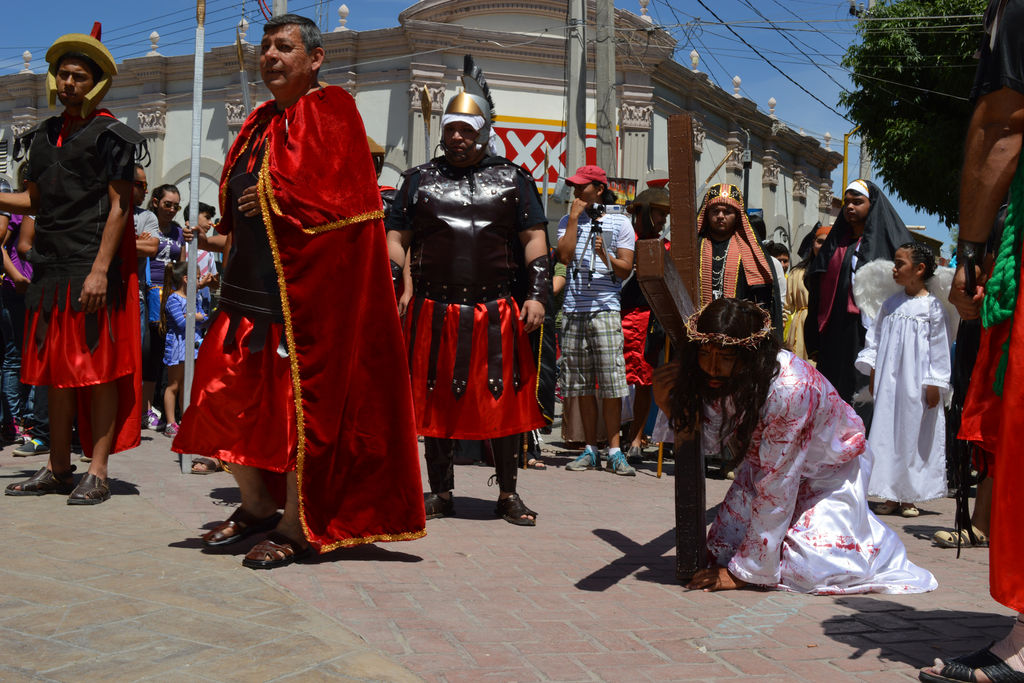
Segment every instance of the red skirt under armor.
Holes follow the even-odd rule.
[[[41,316],[46,315],[41,309],[27,311],[22,351],[21,381],[27,384],[63,388],[83,387],[106,383],[133,373],[135,369],[132,354],[118,351],[118,347],[140,337],[138,333],[133,335],[132,325],[139,326],[137,307],[132,315],[124,308],[114,307],[99,316],[99,335],[97,349],[91,353],[86,342],[85,321],[88,314],[75,310],[69,303],[61,310],[55,306],[49,314],[49,322],[44,342],[40,348],[36,345],[35,336]]]
[[[444,304],[428,299],[414,300],[405,318],[405,329],[410,361],[413,394],[418,434],[431,437],[480,440],[522,433],[541,427],[545,424],[536,399],[537,369],[528,338],[519,319],[520,310],[512,299],[498,300],[501,330],[503,391],[497,400],[488,389],[488,313],[484,304],[474,305],[474,322],[467,388],[458,399],[452,389],[460,305]],[[427,382],[431,340],[431,323],[435,306],[447,306],[438,352],[435,389],[428,390]],[[519,391],[513,384],[513,360],[518,345]],[[413,316],[418,303],[419,308],[414,338],[410,338]]]
[[[270,324],[262,350],[254,353],[249,352],[249,338],[253,331],[252,321],[242,317],[236,330],[234,344],[229,351],[224,351],[224,341],[230,325],[230,316],[221,312],[213,323],[199,350],[189,406],[182,419],[181,428],[172,445],[172,451],[218,458],[227,462],[279,473],[296,470],[297,428],[289,359],[276,351],[284,338],[283,324]]]

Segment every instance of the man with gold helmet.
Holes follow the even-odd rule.
[[[91,35],[69,34],[58,39],[47,51],[46,89],[51,108],[59,98],[65,112],[44,121],[18,139],[17,155],[27,152],[26,192],[3,196],[0,207],[37,217],[34,230],[21,233],[19,247],[33,267],[33,278],[26,295],[26,343],[23,350],[22,382],[49,387],[51,450],[48,464],[27,480],[7,486],[6,495],[70,494],[67,504],[96,504],[108,499],[107,468],[109,455],[140,444],[140,335],[134,231],[132,225],[132,188],[136,159],[146,152],[143,138],[98,106],[117,72],[113,57],[100,41],[98,22]],[[70,437],[76,410],[85,454],[91,461],[88,473],[75,488],[70,461]]]
[[[545,425],[535,397],[536,371],[527,334],[542,325],[551,281],[545,218],[533,178],[507,159],[488,153],[493,107],[483,75],[467,55],[462,90],[449,101],[441,122],[443,155],[407,171],[386,224],[394,279],[398,280],[409,246],[414,298],[405,323],[418,433],[424,435],[430,492],[424,495],[427,519],[454,515],[453,445],[455,439],[490,440],[500,492],[495,514],[516,525],[534,526],[537,514],[525,506],[516,492],[516,457],[521,434]],[[511,293],[521,269],[517,264],[525,264],[527,290],[521,308]]]
[[[770,313],[773,327],[781,337],[782,330],[781,302],[777,296],[772,267],[751,226],[745,211],[744,199],[738,187],[730,184],[718,184],[709,188],[704,197],[697,219],[699,243],[699,306],[720,298],[740,298],[760,305]]]

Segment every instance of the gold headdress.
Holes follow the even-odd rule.
[[[112,76],[117,74],[117,68],[113,57],[109,51],[99,40],[101,30],[99,22],[95,22],[91,35],[75,33],[63,35],[54,42],[46,52],[45,58],[49,66],[46,78],[46,89],[49,108],[56,108],[57,92],[56,76],[58,64],[63,56],[71,52],[77,52],[83,54],[93,61],[103,73],[90,92],[86,94],[82,107],[82,116],[89,116],[98,105],[112,85]]]

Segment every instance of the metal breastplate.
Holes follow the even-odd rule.
[[[238,208],[237,202],[245,189],[258,183],[256,174],[245,170],[249,155],[244,153],[236,163],[234,169],[236,173],[229,178],[227,192],[227,203],[232,213],[232,249],[221,287],[221,302],[227,307],[249,314],[270,316],[278,322],[282,319],[280,293],[268,236],[261,215],[250,217],[244,215]]]
[[[419,184],[413,203],[412,219],[413,233],[411,272],[417,291],[433,290],[440,286],[493,288],[507,285],[514,279],[517,267],[513,250],[514,240],[518,239],[516,222],[519,199],[514,167],[507,165],[477,167],[464,171],[440,164],[432,163],[421,167]]]

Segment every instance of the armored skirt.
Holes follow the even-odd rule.
[[[542,427],[545,423],[537,402],[537,361],[532,357],[530,342],[519,319],[520,309],[512,298],[470,305],[448,304],[425,298],[416,298],[406,318],[406,334],[418,434],[431,437],[480,440],[516,434]]]

